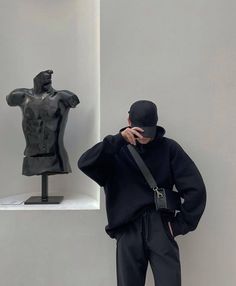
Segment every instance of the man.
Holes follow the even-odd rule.
[[[200,173],[196,165],[183,149],[175,140],[165,137],[165,129],[157,124],[158,119],[157,108],[154,102],[146,100],[139,100],[132,104],[129,111],[128,126],[123,128],[115,135],[108,135],[101,141],[85,152],[78,160],[78,168],[104,188],[106,199],[106,208],[108,223],[105,229],[110,238],[116,238],[117,286],[145,286],[146,272],[149,260],[153,273],[156,286],[181,286],[181,270],[178,244],[174,238],[178,235],[184,235],[191,231],[195,230],[203,213],[206,203],[206,189]],[[180,212],[166,214],[155,209],[153,192],[132,157],[126,145],[131,143],[140,154],[159,186],[170,190],[175,185],[183,200]]]

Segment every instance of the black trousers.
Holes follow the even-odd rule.
[[[117,285],[120,286],[144,286],[145,284],[147,267],[149,262],[154,276],[155,286],[181,286],[181,269],[178,244],[169,229],[167,217],[153,208],[146,210],[136,219],[128,224],[120,231],[116,237],[116,263]]]

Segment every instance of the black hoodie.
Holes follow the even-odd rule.
[[[108,224],[104,229],[111,238],[116,237],[116,233],[126,224],[138,217],[142,213],[144,209],[154,205],[154,197],[153,193],[135,162],[127,147],[128,142],[122,137],[121,132],[130,126],[122,128],[116,135],[108,135],[100,142],[96,144],[81,155],[78,161],[78,166],[80,170],[104,188],[106,200],[106,208]],[[206,189],[200,173],[197,167],[193,161],[178,143],[172,139],[164,137],[165,130],[162,126],[157,126],[156,135],[154,139],[146,144],[142,144],[137,141],[135,146],[150,170],[159,187],[163,187],[169,189],[173,189],[174,184],[183,199],[181,207],[181,211],[176,212],[170,219],[174,237],[180,234],[184,235],[190,231],[195,230],[204,211],[206,203]]]

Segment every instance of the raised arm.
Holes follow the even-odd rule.
[[[92,147],[82,154],[78,161],[78,168],[88,176],[95,181],[101,186],[105,185],[109,177],[112,175],[114,158],[115,155],[120,149],[124,144],[128,144],[122,136],[120,132],[115,135],[107,135],[103,140]]]

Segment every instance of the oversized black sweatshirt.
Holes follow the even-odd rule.
[[[78,161],[78,168],[102,187],[104,187],[106,202],[106,210],[108,222],[105,228],[106,233],[112,238],[116,237],[116,233],[125,225],[133,220],[142,213],[143,210],[154,205],[154,198],[153,191],[149,186],[129,151],[127,147],[128,142],[122,137],[121,132],[129,126],[122,128],[116,135],[108,135],[100,142],[96,144],[82,154]],[[193,161],[180,145],[175,140],[165,137],[165,129],[160,126],[156,126],[157,130],[155,139],[146,144],[142,144],[137,141],[135,147],[142,157],[152,174],[157,183],[158,187],[173,189],[174,184],[182,199],[181,210],[176,212],[170,219],[174,237],[180,234],[184,235],[190,231],[195,230],[205,209],[206,201],[206,189],[201,175],[197,167]]]

